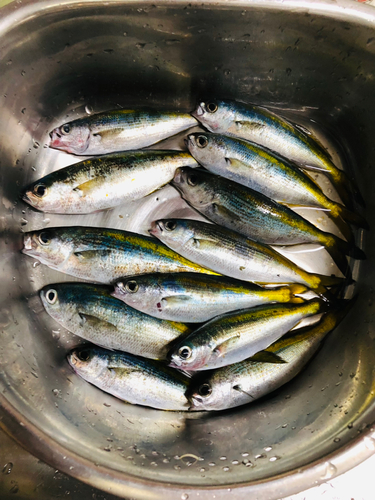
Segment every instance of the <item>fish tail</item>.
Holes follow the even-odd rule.
[[[330,297],[333,295],[327,290],[327,287],[332,287],[343,286],[351,284],[353,281],[352,279],[347,277],[343,278],[334,276],[328,276],[317,274],[315,274],[316,281],[311,287],[322,299],[326,301],[331,301]]]
[[[339,210],[334,209],[332,209],[328,212],[327,213],[328,217],[332,220],[340,231],[343,236],[348,242],[352,243],[354,240],[354,235],[350,226],[341,216]],[[336,204],[340,207],[343,205]]]
[[[350,243],[341,239],[334,235],[330,235],[324,239],[324,244],[327,251],[330,255],[344,276],[350,279],[351,277],[351,273],[349,264],[348,260],[345,256],[350,256],[356,259],[363,260],[366,258],[365,253],[361,249]]]
[[[308,291],[310,289],[309,288],[303,285],[299,284],[293,284],[286,288],[288,291],[289,300],[288,301],[292,303],[302,303],[306,301],[302,298],[304,297],[299,297],[296,295],[302,294]]]
[[[353,225],[359,227],[366,229],[369,229],[369,225],[363,216],[357,213],[353,212],[349,210],[341,204],[335,204],[334,214],[342,219],[348,223]]]
[[[336,189],[344,204],[352,211],[354,207],[353,200],[355,200],[360,206],[364,207],[365,203],[354,180],[351,180],[345,172],[335,167],[334,169],[330,169],[329,172],[330,176],[334,182]]]

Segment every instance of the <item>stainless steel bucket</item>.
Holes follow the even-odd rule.
[[[375,9],[347,1],[190,1],[106,1],[50,0],[14,2],[2,10],[0,21],[0,99],[1,237],[0,382],[1,426],[28,450],[58,469],[118,496],[140,499],[172,499],[251,498],[272,499],[310,487],[348,469],[375,452],[375,422],[374,231],[375,94],[374,89]],[[36,292],[45,284],[70,279],[21,255],[22,231],[48,226],[68,224],[108,225],[136,230],[133,215],[145,206],[137,204],[90,216],[51,216],[33,211],[19,199],[20,188],[49,171],[75,161],[70,157],[47,148],[49,130],[66,119],[105,109],[146,105],[163,108],[190,110],[200,96],[223,97],[271,105],[310,123],[326,137],[349,171],[355,175],[367,203],[366,214],[372,229],[363,235],[368,260],[354,267],[359,297],[352,311],[300,376],[268,398],[242,408],[216,414],[188,414],[159,411],[125,404],[100,392],[73,374],[65,359],[66,351],[80,340],[59,328],[43,311]],[[154,203],[147,212],[158,209]]]

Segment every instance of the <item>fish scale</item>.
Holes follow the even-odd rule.
[[[155,318],[136,310],[110,295],[111,288],[83,283],[62,283],[45,286],[40,292],[40,296],[47,313],[61,325],[77,335],[91,342],[107,348],[120,350],[152,359],[165,359],[170,343],[174,341],[190,331],[186,325]],[[53,303],[49,299],[49,293],[57,298]]]
[[[76,373],[88,382],[124,401],[134,404],[138,404],[158,409],[175,411],[188,410],[189,402],[186,396],[189,385],[189,378],[178,372],[160,363],[126,353],[113,352],[95,347],[85,347],[80,349],[75,349],[68,354],[68,361]]]
[[[118,278],[125,276],[150,272],[200,272],[210,274],[216,273],[184,258],[155,239],[134,233],[123,231],[92,227],[71,226],[65,227],[51,228],[25,233],[23,253],[37,259],[52,268],[70,275],[96,282],[111,283]],[[41,238],[47,239],[48,243],[41,242]]]
[[[171,360],[170,366],[186,370],[204,370],[213,369],[241,361],[268,347],[272,343],[298,325],[302,319],[325,311],[326,305],[319,300],[315,299],[301,304],[275,304],[259,306],[241,311],[227,313],[215,318],[191,333],[181,340],[176,342],[168,355]]]

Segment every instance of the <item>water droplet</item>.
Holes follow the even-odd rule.
[[[264,450],[267,452],[271,451],[272,449],[272,447],[270,446],[266,446],[265,448],[264,446]]]
[[[28,220],[24,218],[21,218],[21,225],[23,226],[27,224],[28,222]]]
[[[212,467],[216,465],[214,462],[210,462],[208,465]]]
[[[12,64],[12,60],[10,58],[6,63],[6,65],[11,65]]]
[[[372,451],[375,450],[375,438],[370,436],[366,436],[364,439],[364,442],[365,446],[367,449]]]
[[[201,469],[200,467],[200,471],[201,473],[206,471],[206,469],[202,467]]]
[[[223,471],[228,471],[231,469],[227,466],[225,466],[221,469],[223,469]]]
[[[157,463],[153,461],[153,462],[150,463],[151,466],[156,467],[157,467]]]
[[[254,458],[258,460],[259,459],[266,458],[266,455],[264,454],[256,454]]]
[[[237,460],[233,460],[232,463],[234,465],[238,465],[239,463],[239,461]]]
[[[45,218],[45,220],[44,218],[42,222],[46,224],[50,223],[50,218]]]
[[[35,268],[39,266],[40,265],[40,261],[35,261],[32,265],[33,268]]]
[[[33,145],[34,149],[38,149],[40,146],[40,144],[38,142],[33,139]]]
[[[2,470],[3,473],[6,474],[10,474],[13,468],[13,463],[11,462],[7,462],[9,463],[5,464]]]
[[[161,461],[164,463],[170,463],[170,460],[167,458],[165,458]]]
[[[181,470],[181,467],[179,465],[175,465],[174,468],[176,470]]]
[[[110,452],[111,452],[111,450],[110,446],[107,446],[103,448],[105,450],[103,451]]]
[[[325,465],[325,470],[323,476],[320,478],[324,479],[328,479],[331,478],[337,473],[337,469],[335,465],[330,462],[326,462]]]
[[[241,454],[244,458],[245,457],[249,456],[249,453],[248,452],[244,452]]]
[[[227,460],[227,457],[226,456],[222,456],[221,455],[220,460],[224,460],[222,461]]]
[[[129,34],[126,32],[124,32],[123,35],[125,37]]]
[[[24,76],[26,73],[23,69],[21,72],[21,76]]]
[[[270,457],[269,460],[271,462],[273,462],[281,458],[282,457],[276,456],[272,456],[274,457]]]
[[[338,443],[342,440],[341,439],[337,437],[337,439],[336,437],[333,441],[336,443]]]
[[[14,494],[18,493],[19,489],[19,487],[16,483],[15,486],[14,484],[10,490],[10,493]]]
[[[282,428],[285,428],[289,425],[286,423],[282,425]]]
[[[25,114],[26,110],[26,108],[22,108],[21,111],[22,114]]]
[[[85,112],[89,115],[93,113],[93,107],[88,105],[86,105],[85,108]]]
[[[185,493],[181,495],[181,500],[188,500],[189,496],[187,493]]]
[[[36,167],[34,166],[32,166],[31,169],[32,171],[36,171]]]
[[[228,68],[227,70],[224,71],[224,75],[227,76],[229,76],[231,72]]]

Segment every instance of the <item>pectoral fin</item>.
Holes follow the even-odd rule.
[[[242,222],[242,221],[241,217],[236,214],[229,209],[217,203],[213,203],[211,206],[214,214],[232,222]]]
[[[246,395],[252,399],[254,399],[254,397],[250,394],[242,389],[240,385],[237,385],[233,386],[233,389]]]
[[[219,358],[223,356],[229,351],[236,347],[237,344],[240,337],[239,333],[234,336],[224,340],[222,343],[218,344],[214,350],[213,351],[217,356]]]
[[[88,315],[83,313],[79,313],[80,319],[80,326],[84,326],[92,328],[99,331],[100,330],[104,330],[108,332],[109,330],[118,332],[117,331],[117,327],[113,324],[111,323],[98,318],[96,316]]]
[[[233,170],[237,170],[235,169],[241,170],[246,166],[243,162],[237,159],[232,158],[228,158],[226,157],[225,159],[227,166],[231,168]]]
[[[92,259],[99,259],[105,257],[109,255],[111,251],[109,250],[86,250],[82,251],[76,252],[74,254],[79,261],[84,262],[88,261]]]
[[[74,191],[78,193],[80,197],[84,197],[89,195],[96,191],[98,188],[102,187],[105,180],[105,176],[99,176],[90,180],[75,187],[73,190]]]
[[[157,307],[159,311],[164,311],[165,309],[169,309],[169,310],[181,307],[183,305],[187,305],[190,300],[191,302],[191,297],[184,295],[179,295],[177,296],[172,296],[164,297],[157,303]]]
[[[287,362],[278,355],[272,352],[268,351],[260,351],[250,358],[248,358],[252,361],[257,362],[270,363],[279,364],[283,364]]]
[[[119,377],[129,376],[132,374],[141,371],[134,368],[123,366],[122,367],[118,366],[108,366],[108,371],[110,371],[116,378]]]
[[[235,126],[236,124],[237,129],[246,129],[254,131],[261,131],[267,126],[264,124],[251,122],[249,121],[235,121]]]

